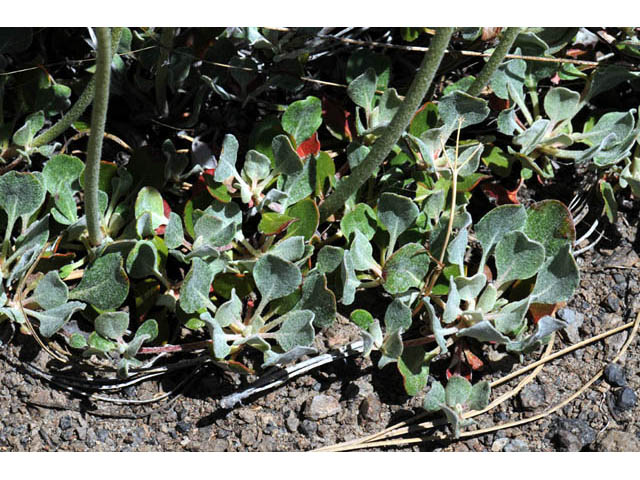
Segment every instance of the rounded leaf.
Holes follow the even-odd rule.
[[[264,299],[273,300],[286,296],[294,292],[302,282],[302,276],[298,267],[292,263],[274,255],[266,254],[259,258],[254,267],[253,275],[256,285],[261,294]]]

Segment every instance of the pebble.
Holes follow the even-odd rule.
[[[561,308],[557,314],[559,318],[565,321],[569,324],[565,329],[567,337],[571,343],[577,343],[581,340],[581,336],[579,332],[579,328],[581,327],[584,322],[584,315],[575,311],[575,310],[568,308]]]
[[[614,430],[611,430],[598,442],[598,451],[605,452],[640,452],[640,440],[633,435],[632,433]]]
[[[322,394],[318,395],[315,395],[307,404],[305,411],[305,417],[312,420],[320,420],[335,415],[341,411],[341,407],[337,399],[327,395]]]
[[[381,415],[382,405],[380,401],[375,394],[370,394],[361,401],[359,408],[359,418],[363,421],[371,421],[373,422],[379,420]]]
[[[64,430],[66,430],[72,427],[72,420],[70,416],[66,415],[61,417],[59,423],[59,427]]]
[[[181,433],[185,434],[189,432],[191,429],[191,424],[185,421],[179,421],[176,425],[176,429]]]
[[[492,443],[491,450],[493,452],[499,452],[503,451],[504,447],[509,443],[510,439],[505,437],[501,438],[499,438]]]
[[[109,433],[106,429],[101,429],[96,430],[96,437],[98,441],[105,443],[108,439]]]
[[[255,421],[256,415],[254,411],[250,409],[243,409],[238,412],[238,417],[245,422],[249,424],[251,424],[255,423]]]
[[[529,384],[524,387],[519,394],[520,403],[525,410],[534,410],[539,407],[545,404],[546,398],[544,389],[541,385],[535,384]]]
[[[637,395],[631,388],[627,387],[623,387],[617,392],[616,397],[615,405],[617,410],[622,411],[628,410],[636,406],[637,402]]]
[[[555,437],[557,445],[561,451],[566,451],[575,452],[580,451],[586,446],[594,442],[596,437],[596,433],[585,421],[577,419],[561,418],[557,423]]]
[[[626,385],[626,381],[624,372],[622,368],[618,365],[614,363],[610,363],[605,367],[604,371],[604,375],[605,379],[611,386],[616,387],[622,387]]]
[[[309,420],[303,420],[300,426],[300,431],[305,435],[309,437],[310,437],[314,436],[317,431],[318,427],[317,423]]]
[[[605,305],[610,312],[614,313],[618,311],[620,306],[620,301],[617,296],[611,293],[610,293],[607,298],[605,302]]]
[[[249,446],[253,446],[255,443],[257,439],[255,430],[252,428],[244,428],[241,433],[240,438],[241,442],[245,445]]]
[[[293,433],[297,431],[300,424],[299,420],[293,412],[290,412],[288,416],[285,421],[288,430]]]
[[[525,441],[518,439],[512,439],[504,446],[503,451],[506,452],[530,452],[529,446]]]

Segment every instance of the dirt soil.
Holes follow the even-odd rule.
[[[178,372],[126,388],[119,397],[126,401],[148,398],[174,389],[183,379],[189,382],[168,400],[148,405],[119,405],[87,400],[51,385],[26,369],[32,364],[46,371],[48,358],[29,336],[16,334],[12,342],[0,346],[0,451],[306,451],[370,434],[422,411],[423,393],[413,398],[406,396],[394,364],[380,371],[369,360],[355,357],[324,366],[230,410],[219,409],[219,399],[255,379],[226,373],[212,366]],[[451,443],[423,442],[386,450],[426,451],[640,451],[640,407],[636,399],[640,389],[640,355],[637,338],[616,367],[610,367],[606,377],[560,411],[533,423]],[[637,234],[640,203],[624,200],[615,227],[609,227],[598,246],[577,258],[583,275],[578,292],[559,315],[573,325],[555,337],[554,351],[633,320],[640,309],[640,239]],[[480,429],[537,414],[557,404],[578,389],[615,356],[627,338],[630,329],[547,364],[537,378],[513,399],[477,418]],[[352,326],[338,323],[318,337],[325,347],[336,347],[359,337]],[[486,358],[482,378],[496,379],[520,367],[509,358]],[[496,389],[493,397],[515,386],[520,378]],[[0,338],[6,340],[9,334],[5,325],[0,326]],[[588,228],[589,218],[578,227],[578,236]],[[541,351],[526,357],[525,364],[539,358]],[[538,193],[531,191],[522,196],[540,200]]]

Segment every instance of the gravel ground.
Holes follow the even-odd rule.
[[[25,362],[46,369],[47,358],[28,336],[18,334],[11,344],[0,347],[0,451],[304,451],[371,434],[420,411],[423,396],[406,397],[394,365],[378,371],[367,359],[352,358],[325,366],[229,411],[218,408],[219,399],[248,382],[212,367],[203,367],[171,401],[143,406],[117,405],[93,402],[55,388],[24,370]],[[451,443],[429,442],[387,449],[413,451],[640,451],[640,408],[636,399],[640,389],[640,357],[637,338],[618,364],[607,368],[606,380],[602,380],[562,410],[533,423]],[[579,291],[559,315],[573,325],[556,337],[554,351],[632,320],[640,309],[640,239],[637,235],[638,203],[622,207],[617,226],[607,231],[607,239],[578,260],[583,275]],[[518,396],[476,419],[481,428],[535,415],[562,401],[611,361],[627,338],[628,330],[547,364],[541,373]],[[185,378],[184,371],[125,389],[120,395],[123,400],[146,398],[173,390]],[[351,325],[337,324],[318,338],[326,347],[342,345],[358,337]],[[503,360],[486,363],[485,378],[497,378],[519,367]],[[494,390],[497,395],[511,388],[506,384]]]

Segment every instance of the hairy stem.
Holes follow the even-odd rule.
[[[96,27],[96,34],[98,40],[95,79],[95,90],[91,121],[91,131],[89,139],[86,165],[84,194],[85,200],[85,211],[90,245],[97,246],[102,242],[101,221],[98,200],[98,192],[100,161],[107,114],[109,95],[111,55],[111,44],[110,29],[106,27]]]
[[[489,82],[491,78],[502,62],[518,35],[523,29],[519,27],[509,27],[502,33],[500,42],[483,68],[470,87],[467,92],[469,95],[476,96],[482,91]]]
[[[160,36],[160,55],[157,64],[157,71],[155,83],[155,89],[158,113],[162,118],[166,118],[169,113],[166,90],[169,71],[168,66],[170,52],[173,47],[173,43],[176,29],[171,27],[163,27]]]
[[[47,130],[35,138],[32,143],[32,147],[38,147],[49,143],[53,141],[71,126],[84,112],[91,103],[94,97],[96,77],[95,74],[85,87],[85,89],[71,109],[55,124]],[[113,27],[111,34],[111,57],[116,53],[123,27]]]
[[[424,98],[431,84],[443,57],[454,29],[449,27],[444,27],[438,29],[404,100],[388,126],[372,147],[370,152],[360,165],[354,169],[352,173],[341,182],[334,192],[327,197],[320,207],[320,221],[323,222],[343,205],[351,195],[357,191],[383,162],[406,128],[418,107]]]

